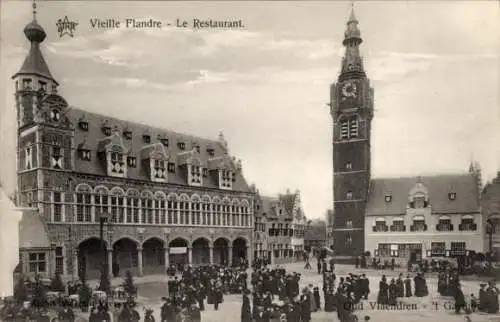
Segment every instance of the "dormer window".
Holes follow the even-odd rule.
[[[208,152],[209,156],[214,157],[215,153],[214,154],[214,149],[212,148],[207,148],[207,154]]]
[[[43,81],[39,81],[39,89],[43,91],[47,91],[47,83]]]
[[[178,142],[177,145],[180,150],[184,150],[185,148],[185,143],[183,142]]]
[[[30,79],[24,79],[22,80],[23,90],[31,90],[32,88],[32,80]]]
[[[175,163],[171,162],[169,162],[168,165],[167,171],[171,173],[175,173],[176,166]]]
[[[143,138],[143,142],[149,144],[151,141],[151,136],[146,134],[145,134],[141,137]]]
[[[385,202],[391,202],[392,200],[392,195],[385,195]]]
[[[188,165],[189,171],[189,182],[191,185],[200,186],[202,183],[202,178],[201,167],[198,165],[190,165],[189,167]]]
[[[449,200],[456,200],[456,194],[455,192],[451,192],[447,194],[449,195],[448,196]]]
[[[111,127],[107,125],[103,125],[102,130],[103,134],[107,136],[110,136],[111,134]]]
[[[151,180],[153,181],[160,182],[164,182],[167,178],[167,170],[166,161],[162,160],[155,159],[151,159]]]
[[[50,112],[50,119],[55,122],[58,122],[60,120],[61,116],[60,111],[56,109],[52,109]]]
[[[91,161],[91,151],[88,149],[80,149],[79,152],[80,159],[84,161]]]
[[[133,156],[128,156],[127,159],[127,166],[129,167],[136,168],[137,164],[137,158]]]
[[[79,128],[84,131],[88,131],[89,130],[89,126],[88,122],[84,121],[80,121],[78,124]]]
[[[160,140],[161,144],[165,147],[168,147],[169,145],[169,139],[167,138],[161,138]]]
[[[126,173],[127,165],[124,158],[124,154],[115,150],[116,151],[110,152],[108,154],[109,158],[108,165],[108,174],[112,176],[119,177],[124,177]]]
[[[132,131],[131,131],[127,129],[127,131],[126,129],[123,133],[123,137],[128,140],[131,140],[132,138]]]
[[[63,160],[62,149],[59,147],[52,147],[51,150],[51,168],[56,169],[62,169],[63,167]]]
[[[233,176],[232,171],[223,169],[224,170],[219,170],[219,188],[222,189],[231,189],[232,187],[232,178]]]

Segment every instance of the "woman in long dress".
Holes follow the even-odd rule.
[[[388,304],[388,286],[387,282],[386,277],[387,276],[383,275],[381,280],[379,283],[379,290],[377,298],[377,304],[381,304],[384,305]]]

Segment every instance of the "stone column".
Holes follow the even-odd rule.
[[[79,278],[78,269],[78,252],[75,250],[72,255],[73,257],[73,264],[72,269],[73,267],[73,273],[72,273],[74,278],[78,279]]]
[[[191,265],[192,265],[192,247],[190,246],[188,246],[188,264]]]
[[[213,246],[209,246],[209,261],[210,265],[211,265],[215,264],[213,262]]]
[[[113,276],[113,269],[112,271],[113,263],[113,250],[109,249],[108,252],[108,274],[110,277],[111,279]]]
[[[143,252],[142,248],[137,248],[138,260],[138,273],[137,271],[138,276],[143,276]]]
[[[168,247],[164,249],[164,261],[165,273],[169,267],[169,249]]]
[[[251,249],[251,247],[250,246],[246,246],[246,249],[247,259],[249,267],[252,267],[252,254],[253,256]]]
[[[229,246],[228,249],[228,258],[227,262],[228,266],[232,266],[232,262],[233,256],[232,246]]]

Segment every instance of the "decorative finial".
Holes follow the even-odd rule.
[[[36,9],[37,9],[36,0],[33,0],[32,6],[33,10],[33,20],[36,21],[36,12],[37,14]]]

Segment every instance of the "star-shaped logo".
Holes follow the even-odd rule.
[[[66,15],[63,19],[58,19],[57,23],[56,23],[58,34],[59,32],[60,37],[62,37],[65,35],[72,37],[74,36],[73,33],[76,29],[77,24],[79,23],[72,21],[70,21]]]

